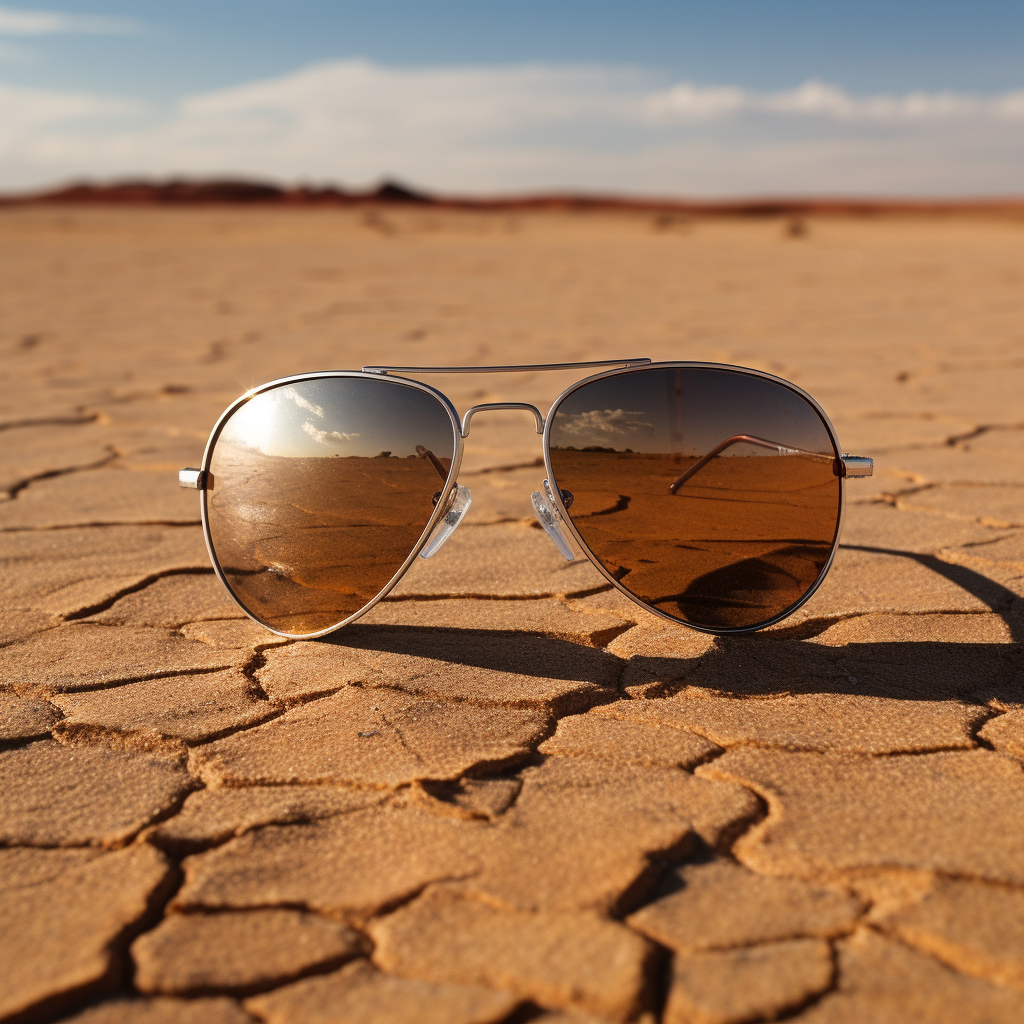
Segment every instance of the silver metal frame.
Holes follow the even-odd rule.
[[[870,476],[871,459],[843,455],[833,425],[817,401],[799,387],[770,373],[727,364],[686,361],[653,362],[647,357],[639,358],[565,363],[467,367],[366,366],[360,371],[323,371],[287,376],[253,388],[233,402],[220,416],[211,432],[200,469],[183,469],[179,474],[180,486],[200,489],[202,525],[207,549],[216,574],[234,601],[249,617],[274,634],[292,639],[311,639],[326,635],[358,619],[389,594],[417,557],[448,508],[450,496],[455,492],[464,449],[464,442],[475,412],[500,409],[521,409],[533,412],[542,443],[545,470],[551,483],[550,496],[561,519],[584,554],[611,585],[640,607],[671,622],[711,635],[729,635],[756,631],[783,621],[811,598],[825,579],[836,554],[845,514],[845,476]],[[607,571],[583,539],[565,507],[550,459],[550,437],[554,416],[562,402],[579,388],[601,379],[642,369],[687,368],[723,370],[768,380],[790,390],[810,404],[825,425],[837,459],[845,471],[839,477],[839,513],[830,555],[814,584],[801,599],[770,620],[752,627],[712,628],[692,624],[649,605],[627,589]],[[252,397],[284,385],[302,381],[342,377],[363,378],[371,376],[428,393],[437,399],[449,416],[453,433],[453,461],[434,511],[412,551],[385,587],[369,602],[347,618],[314,633],[293,634],[272,628],[251,612],[233,591],[214,552],[209,523],[206,488],[214,447],[226,420]],[[544,417],[536,407],[526,403],[489,403],[471,407],[461,420],[453,404],[442,392],[422,382],[391,374],[525,372],[591,368],[611,367],[577,382],[560,394]]]
[[[430,366],[363,366],[362,372],[378,375],[388,375],[392,373],[439,374],[462,373],[482,373],[550,371],[599,367],[612,367],[635,366],[651,364],[649,356],[625,359],[541,364],[515,364],[484,366],[450,366],[446,367]]]
[[[667,620],[701,632],[716,635],[731,635],[758,631],[780,622],[791,615],[810,599],[827,576],[837,551],[845,513],[845,475],[837,477],[839,484],[839,511],[832,547],[827,561],[814,584],[803,597],[774,618],[750,627],[714,628],[699,626],[673,616],[645,603],[627,589],[607,571],[583,539],[562,502],[560,486],[553,472],[550,456],[550,436],[555,414],[563,401],[579,388],[595,381],[627,372],[635,372],[632,367],[595,374],[567,388],[554,402],[547,414],[542,444],[545,469],[551,484],[551,495],[560,516],[578,544],[591,562],[614,587],[646,610]],[[687,361],[668,361],[650,364],[650,369],[687,368],[725,370],[768,380],[785,387],[807,401],[818,414],[826,427],[837,459],[842,460],[841,450],[835,430],[827,415],[814,398],[795,385],[769,373],[727,364]]]
[[[461,436],[466,439],[469,435],[471,420],[476,413],[481,411],[504,410],[524,410],[529,411],[534,415],[536,423],[536,434],[543,435],[545,420],[543,415],[537,407],[528,403],[508,402],[506,403],[488,403],[476,405],[467,410],[462,419]]]

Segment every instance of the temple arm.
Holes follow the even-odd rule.
[[[416,445],[415,450],[418,457],[428,459],[443,481],[448,479],[448,471],[432,452],[423,445]]]
[[[827,461],[834,464],[834,471],[837,476],[861,477],[873,475],[873,461],[868,458],[845,455],[837,459],[830,456],[794,447],[751,435],[741,434],[728,438],[700,459],[670,486],[671,494],[676,494],[682,485],[714,458],[730,446],[737,444],[747,444],[774,450],[780,455],[800,455],[820,461]]]

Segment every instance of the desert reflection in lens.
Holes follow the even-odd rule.
[[[382,591],[410,555],[434,511],[434,495],[443,490],[455,453],[455,431],[444,405],[430,393],[393,381],[352,377],[324,377],[283,384],[253,396],[222,425],[211,457],[206,495],[209,535],[218,563],[235,597],[258,620],[279,631],[300,636],[328,629],[360,610]]]
[[[632,371],[589,382],[569,394],[557,408],[551,425],[550,462],[555,485],[573,494],[569,517],[593,555],[620,584],[645,603],[688,624],[713,629],[748,629],[775,619],[806,596],[827,568],[836,537],[841,505],[841,484],[835,468],[839,454],[818,411],[795,391],[765,378],[735,370],[679,367]]]

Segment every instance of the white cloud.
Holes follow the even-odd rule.
[[[315,441],[322,443],[327,443],[328,433],[324,430],[318,429],[311,421],[305,421],[302,427],[303,431]]]
[[[29,174],[55,165],[65,168],[69,162],[82,159],[82,148],[94,145],[97,136],[102,137],[102,131],[119,132],[124,117],[140,112],[140,106],[131,100],[66,91],[44,90],[0,84],[0,163],[15,171],[21,164]]]
[[[132,34],[138,30],[137,23],[131,19],[93,15],[77,15],[51,11],[29,10],[0,6],[0,35],[37,36],[68,33],[91,34]]]
[[[566,414],[557,416],[557,427],[561,442],[561,435],[568,435],[573,438],[584,436],[590,439],[603,439],[641,432],[649,434],[653,431],[653,424],[643,419],[644,413],[640,411],[629,411],[620,409],[590,410],[573,414]]]
[[[324,411],[322,407],[311,402],[292,387],[281,388],[281,395],[294,403],[299,407],[309,412],[322,419],[324,416]]]
[[[989,96],[945,92],[858,96],[826,83],[809,82],[791,90],[758,92],[731,86],[667,85],[640,69],[574,65],[389,68],[358,59],[311,66],[287,75],[185,98],[170,111],[144,107],[129,100],[0,86],[0,188],[30,187],[72,177],[248,175],[287,181],[330,181],[360,187],[390,175],[439,192],[482,193],[564,188],[686,195],[773,193],[985,193],[1021,191],[1024,154],[1024,90]]]
[[[327,431],[319,429],[310,421],[305,421],[302,427],[303,431],[315,441],[325,444],[329,443],[330,439],[346,442],[351,440],[360,436],[360,433],[348,433],[336,431]]]
[[[819,117],[844,122],[917,122],[970,117],[1024,120],[1024,90],[989,97],[949,92],[928,93],[917,91],[898,96],[882,94],[863,97],[852,96],[841,89],[827,83],[811,80],[792,90],[769,93],[757,93],[737,88],[701,87],[688,83],[681,83],[645,99],[645,110],[652,119],[712,120],[735,116],[745,113]]]

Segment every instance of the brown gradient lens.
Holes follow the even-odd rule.
[[[805,398],[783,384],[732,368],[678,367],[629,371],[586,383],[568,394],[555,409],[550,436],[552,483],[573,495],[569,517],[592,554],[622,586],[648,605],[692,625],[719,630],[754,628],[783,614],[812,589],[828,565],[836,538],[841,506],[841,483],[836,471],[838,454],[823,418]]]
[[[434,495],[443,490],[455,453],[455,429],[445,406],[432,394],[397,381],[358,377],[320,377],[280,385],[253,396],[222,424],[212,452],[206,495],[207,524],[213,553],[234,595],[251,614],[273,629],[296,635],[315,633],[335,625],[363,608],[387,585],[410,555],[434,511]]]

